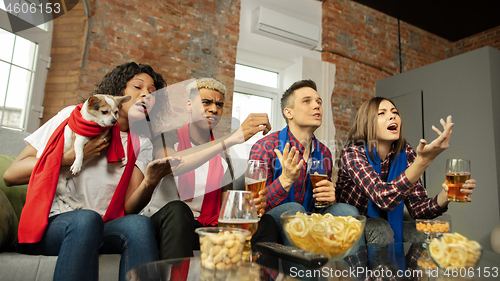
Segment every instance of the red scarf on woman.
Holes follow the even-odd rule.
[[[217,224],[220,210],[221,192],[221,186],[224,173],[220,153],[209,160],[209,167],[207,180],[205,189],[205,193],[200,214],[198,221],[205,226],[209,225],[213,226]],[[178,177],[178,193],[181,200],[191,199],[194,198],[195,186],[195,170],[194,170]],[[189,133],[189,123],[179,129],[177,133],[178,140],[179,142],[177,150],[181,151],[185,149],[191,148],[191,143]],[[213,136],[211,138],[213,141]]]
[[[41,240],[48,222],[48,216],[53,202],[59,175],[64,147],[64,130],[66,125],[69,125],[72,131],[80,135],[91,137],[97,136],[104,130],[109,128],[100,127],[96,122],[85,121],[82,116],[80,111],[83,105],[80,104],[75,108],[70,116],[58,126],[51,136],[41,156],[35,165],[30,178],[26,200],[21,216],[18,229],[18,243],[36,243]],[[139,146],[138,137],[129,133],[127,143],[128,147],[127,154],[129,158],[122,176],[113,196],[103,219],[106,222],[115,219],[124,215],[124,199],[136,160],[136,155],[134,151],[134,147],[139,151]],[[115,162],[125,158],[125,154],[121,141],[118,123],[111,127],[112,137],[107,156],[108,162]]]

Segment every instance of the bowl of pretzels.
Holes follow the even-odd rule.
[[[434,238],[428,245],[428,250],[431,257],[436,264],[443,270],[456,270],[460,271],[460,269],[476,268],[482,254],[483,249],[479,243],[468,239],[458,233],[445,233],[439,238]]]
[[[317,213],[305,212],[303,213],[290,211],[282,214],[281,217],[282,226],[288,239],[292,245],[306,251],[324,255],[329,258],[334,259],[341,259],[348,255],[355,247],[362,236],[366,222],[366,216],[334,216],[330,214],[321,215]]]

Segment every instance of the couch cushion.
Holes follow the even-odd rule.
[[[53,274],[57,258],[56,256],[49,257],[47,256],[25,255],[16,253],[0,253],[0,272],[2,272],[0,280],[19,281],[29,280],[38,281],[49,281],[53,280]]]
[[[18,156],[20,153],[26,146],[24,139],[31,134],[29,133],[0,127],[0,154],[14,156]]]
[[[28,255],[16,253],[0,253],[0,281],[23,281],[27,280],[40,281],[52,281],[55,267],[58,258],[55,256]],[[121,254],[99,255],[99,280],[119,280],[119,267]]]
[[[26,196],[28,185],[10,186],[12,187],[7,187],[3,179],[3,175],[4,173],[10,165],[15,159],[15,157],[4,155],[0,155],[0,175],[2,175],[0,179],[0,188],[5,194],[10,202],[18,220],[20,219],[21,212],[26,200]]]
[[[11,205],[9,201],[1,189],[0,191],[0,252],[6,251],[10,251],[15,249],[17,233],[18,224],[18,220]]]

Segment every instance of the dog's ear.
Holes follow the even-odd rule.
[[[131,98],[131,96],[119,96],[121,97],[117,97],[115,98],[119,105],[124,104],[122,103],[128,102]]]
[[[88,107],[90,108],[94,108],[92,109],[97,110],[99,109],[99,105],[100,101],[99,97],[95,96],[91,96],[90,98],[89,96],[88,103]]]

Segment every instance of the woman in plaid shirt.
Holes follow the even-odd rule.
[[[420,180],[420,176],[436,157],[447,148],[451,136],[453,124],[450,115],[446,120],[440,119],[443,131],[433,126],[432,129],[440,135],[429,144],[423,138],[420,142],[416,153],[406,141],[403,136],[401,119],[395,104],[386,98],[376,97],[362,104],[348,135],[347,142],[341,153],[338,177],[336,187],[336,195],[339,201],[358,207],[359,213],[368,217],[365,232],[367,243],[389,243],[405,241],[411,242],[411,237],[415,237],[415,224],[403,225],[403,209],[405,204],[413,218],[434,218],[446,212],[448,203],[447,198],[447,186],[443,182],[443,190],[436,196],[429,198]],[[470,179],[463,188],[474,188],[476,180]],[[472,189],[462,189],[464,193],[472,194]]]

